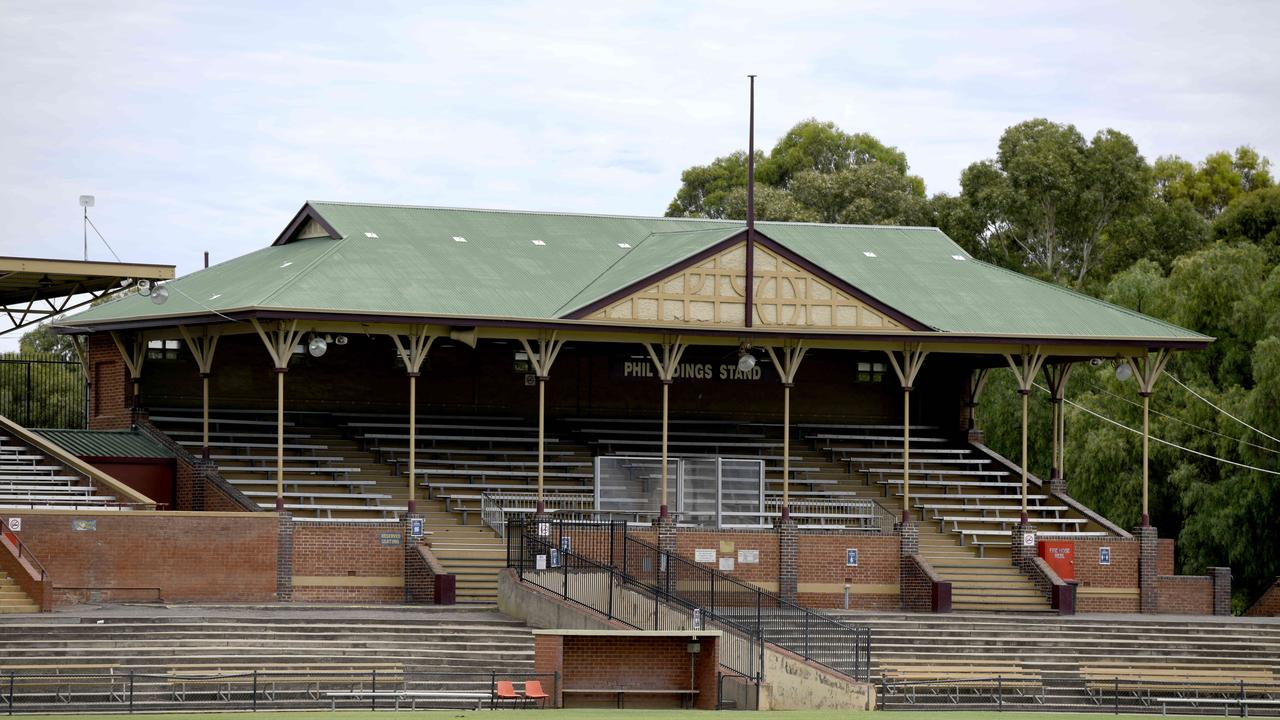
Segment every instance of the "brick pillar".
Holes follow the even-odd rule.
[[[1035,526],[1026,521],[1020,521],[1012,530],[1011,544],[1010,549],[1012,565],[1024,573],[1032,577],[1036,576],[1034,560],[1037,556],[1037,548],[1034,542],[1029,546],[1024,544],[1025,534],[1030,533],[1034,536],[1036,532]]]
[[[659,517],[653,521],[653,525],[656,529],[658,546],[661,551],[674,555],[677,553],[676,531],[676,522],[672,516],[668,515]]]
[[[909,519],[895,523],[894,531],[900,538],[900,553],[901,557],[908,557],[919,553],[919,532],[917,524],[914,520]]]
[[[1157,613],[1158,580],[1158,533],[1156,528],[1151,526],[1140,526],[1133,531],[1134,535],[1140,542],[1139,569],[1140,613]]]
[[[792,602],[796,601],[798,586],[798,526],[792,518],[784,521],[780,521],[774,526],[778,536],[779,548],[778,581],[779,595],[784,599]]]
[[[423,518],[422,513],[406,513],[403,517],[402,526],[404,555],[404,603],[414,603],[413,590],[410,576],[417,564],[417,547],[423,538],[410,536],[410,531],[413,520]]]
[[[1228,616],[1232,614],[1231,605],[1231,569],[1227,567],[1210,567],[1209,572],[1212,583],[1213,599],[1213,614]]]
[[[292,601],[293,588],[292,583],[293,559],[293,524],[291,514],[286,512],[278,514],[277,549],[277,583],[276,600],[281,601]]]

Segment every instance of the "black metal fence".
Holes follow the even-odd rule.
[[[47,671],[10,671],[0,674],[0,711],[7,713],[153,712],[160,710],[192,710],[203,711],[313,709],[470,709],[550,705],[549,699],[541,699],[531,681],[539,682],[542,693],[554,699],[560,679],[558,673],[507,672],[495,670],[455,671],[426,671],[406,669],[390,663],[380,668],[343,667],[339,664],[289,670],[251,669],[224,671],[187,667],[181,670],[134,671],[118,668],[85,672],[52,668]],[[514,694],[504,695],[503,683],[510,683]]]
[[[1043,675],[1036,670],[966,678],[902,680],[883,678],[877,700],[881,709],[940,708],[963,710],[1013,711],[1066,710],[1121,714],[1202,715],[1280,716],[1280,681],[1210,680],[1187,677],[1178,679],[1162,678],[1144,679],[1109,677],[1104,673],[1090,673]]]
[[[857,679],[870,680],[871,644],[869,628],[850,625],[657,547],[628,534],[626,523],[550,522],[536,528],[516,519],[508,527],[508,565],[517,569],[521,578],[561,594],[564,598],[643,629],[674,629],[684,622],[721,624],[742,636],[775,645]],[[728,667],[749,676],[759,671],[759,667]]]
[[[80,362],[63,360],[54,355],[40,356],[25,354],[18,356],[10,354],[0,357],[0,414],[26,427],[57,428],[84,428],[87,415],[87,386]]]

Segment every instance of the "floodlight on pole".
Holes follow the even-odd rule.
[[[153,303],[157,305],[162,305],[168,300],[169,292],[165,286],[156,284],[152,289],[150,293],[150,298]]]
[[[92,195],[79,195],[79,204],[83,211],[82,231],[83,235],[83,260],[87,261],[87,229],[88,225],[87,208],[95,206],[95,197]]]

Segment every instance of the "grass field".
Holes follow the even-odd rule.
[[[857,712],[846,710],[798,710],[769,712],[768,716],[781,720],[986,720],[996,716],[1003,720],[1054,720],[1108,717],[1156,717],[1152,715],[1099,715],[1094,712],[997,712],[989,711]],[[403,715],[424,716],[431,720],[455,717],[478,720],[482,717],[495,718],[494,711],[436,710],[403,711],[381,710],[377,712],[344,710],[336,712],[321,711],[289,712],[254,712],[255,720],[366,720],[387,719],[387,715]],[[612,717],[617,720],[685,720],[704,719],[709,716],[705,710],[538,710],[534,716],[541,720],[587,720],[591,717]],[[118,719],[144,717],[148,720],[210,720],[210,712],[184,712],[183,714],[147,715],[92,715],[98,719]],[[85,715],[40,715],[41,720],[55,719],[59,717],[77,717],[82,720]],[[724,711],[720,716],[729,719],[740,715]],[[498,710],[499,714],[515,714],[516,710]],[[744,720],[754,715],[742,711]],[[1177,717],[1205,717],[1197,715],[1180,715]]]

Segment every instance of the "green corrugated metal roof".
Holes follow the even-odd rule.
[[[711,247],[745,228],[741,222],[370,205],[319,202],[309,204],[342,238],[300,239],[260,250],[169,283],[169,301],[161,307],[134,295],[96,307],[61,323],[74,326],[253,309],[474,318],[558,319]],[[759,232],[874,298],[935,330],[947,333],[1204,340],[1199,334],[973,259],[936,228],[759,223]]]
[[[128,430],[99,431],[78,429],[38,429],[34,431],[78,457],[158,458],[174,458],[174,453],[160,443],[138,431]]]

